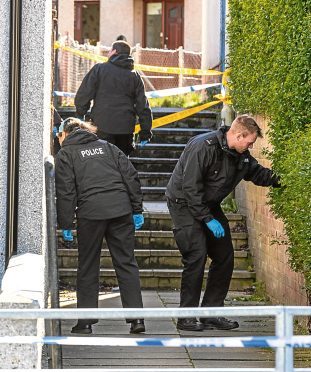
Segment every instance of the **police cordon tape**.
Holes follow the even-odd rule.
[[[174,88],[151,91],[145,93],[147,98],[159,98],[176,95],[189,93],[191,92],[198,91],[215,87],[221,86],[221,83],[212,83],[214,84],[209,84],[193,85],[191,86]],[[58,91],[54,91],[53,94],[54,96],[65,97],[73,98],[77,95],[74,93]]]
[[[152,129],[160,127],[173,122],[181,120],[203,110],[218,104],[220,103],[231,104],[231,100],[229,96],[226,97],[221,95],[215,95],[214,97],[219,99],[216,101],[208,102],[202,105],[201,105],[188,109],[159,118],[153,120],[152,123]],[[140,126],[138,123],[135,127],[135,129],[134,133],[137,134],[140,130]]]
[[[249,348],[275,348],[279,347],[302,348],[311,348],[311,336],[294,336],[290,338],[279,338],[274,336],[260,337],[213,337],[207,338],[203,337],[195,338],[129,338],[103,337],[84,337],[50,336],[46,337],[28,336],[0,336],[0,344],[38,344],[61,345],[73,345],[96,346],[118,346],[139,347],[143,346],[150,347],[211,347],[222,348],[226,347]]]
[[[159,118],[152,120],[152,129],[160,127],[169,124],[173,122],[178,121],[195,114],[203,110],[218,104],[221,103],[228,104],[232,104],[230,96],[224,96],[220,94],[213,96],[218,99],[216,101],[208,102],[204,104],[188,109],[183,110],[179,112],[175,113]],[[55,95],[65,94],[62,96],[75,97],[74,93],[69,93],[54,91]],[[137,134],[140,130],[140,125],[136,124],[134,133]]]
[[[221,71],[206,69],[208,70],[202,69],[183,68],[177,67],[173,67],[153,66],[142,64],[134,64],[134,68],[139,71],[158,72],[169,74],[173,74],[195,76],[217,76],[225,74]],[[61,45],[59,42],[55,42],[54,49],[60,49],[71,53],[83,58],[97,62],[105,62],[109,59],[106,57],[97,55],[93,53],[89,52],[82,51],[65,45]]]

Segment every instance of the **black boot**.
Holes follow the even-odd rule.
[[[196,318],[183,318],[185,319],[179,318],[177,324],[177,329],[187,331],[203,331],[204,327],[202,323],[198,322]]]
[[[77,323],[77,325],[73,327],[72,328],[71,333],[84,334],[91,334],[92,332],[92,328],[91,324],[81,324]]]
[[[134,333],[135,334],[145,332],[145,328],[144,321],[143,319],[136,319],[131,321],[130,333]]]
[[[217,317],[213,318],[212,317],[208,318],[201,318],[200,320],[203,324],[204,325],[204,329],[211,330],[215,329],[222,330],[229,330],[234,329],[239,327],[239,323],[236,321],[232,321],[223,317]]]

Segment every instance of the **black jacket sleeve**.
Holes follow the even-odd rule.
[[[143,206],[142,202],[143,198],[140,181],[138,177],[138,174],[136,170],[129,159],[125,155],[123,152],[114,147],[111,151],[117,152],[116,157],[117,157],[118,165],[124,183],[128,191],[129,196],[133,211],[134,214],[139,214],[143,212]]]
[[[91,100],[95,98],[97,86],[98,78],[98,70],[99,66],[97,65],[93,66],[91,70],[87,73],[82,82],[76,94],[75,101],[76,111],[78,116],[84,116],[87,112],[90,107]]]
[[[141,129],[139,133],[140,140],[149,140],[152,136],[151,127],[152,129],[152,115],[148,100],[145,94],[145,89],[144,84],[140,75],[136,73],[137,74],[135,94],[136,98],[135,102],[135,106],[136,112],[139,118],[139,122]]]
[[[248,181],[252,181],[255,185],[262,186],[269,186],[278,187],[280,186],[279,179],[273,172],[273,171],[260,165],[256,159],[251,156],[249,157],[250,161],[250,162],[248,171],[244,177],[244,180]]]
[[[71,229],[75,226],[73,224],[75,211],[77,204],[77,194],[75,182],[75,176],[72,163],[70,159],[70,155],[61,149],[57,154],[55,166],[55,171],[56,193],[57,199],[56,203],[57,207],[57,218],[59,227],[63,229]]]
[[[184,166],[183,175],[183,181],[182,186],[184,195],[187,201],[188,206],[191,213],[194,217],[199,220],[203,220],[207,222],[214,218],[210,210],[204,201],[205,188],[204,187],[204,173],[206,169],[210,166],[211,158],[210,153],[200,146],[196,147],[193,147],[190,151]]]

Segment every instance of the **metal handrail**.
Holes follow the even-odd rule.
[[[164,308],[138,308],[124,309],[120,308],[100,309],[0,309],[0,318],[15,319],[74,319],[96,319],[100,318],[111,319],[132,319],[143,318],[147,319],[172,318],[228,316],[272,316],[276,317],[275,336],[263,337],[224,337],[171,339],[167,338],[141,338],[135,339],[131,338],[79,337],[38,337],[30,336],[0,337],[0,343],[38,343],[76,345],[107,345],[140,346],[202,346],[225,347],[231,346],[240,347],[272,347],[276,349],[276,368],[212,368],[194,369],[201,372],[233,372],[250,371],[281,372],[306,371],[310,372],[311,368],[293,368],[293,347],[311,348],[311,336],[293,336],[293,316],[311,316],[311,307],[285,306],[254,306],[252,307],[239,307],[191,308],[180,308],[176,309]],[[169,369],[145,369],[146,372],[168,372]],[[190,369],[170,369],[173,371],[185,372]],[[180,339],[179,345],[173,343]],[[135,371],[127,368],[126,372]],[[266,344],[261,342],[266,339]]]

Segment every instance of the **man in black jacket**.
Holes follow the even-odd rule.
[[[77,92],[75,99],[76,110],[78,117],[82,118],[87,112],[90,106],[91,101],[93,100],[93,106],[91,110],[91,119],[98,128],[98,137],[116,145],[128,156],[134,148],[133,139],[133,134],[138,115],[141,128],[139,135],[141,145],[145,144],[151,139],[152,116],[148,101],[145,95],[145,90],[143,81],[138,72],[134,70],[134,60],[130,55],[131,49],[129,44],[125,41],[120,40],[113,43],[111,50],[108,55],[109,59],[108,62],[96,64],[87,74],[84,78]]]
[[[101,248],[105,237],[116,273],[123,307],[138,308],[143,307],[140,285],[138,265],[134,256],[134,230],[142,227],[144,221],[142,213],[142,195],[140,183],[137,173],[130,161],[117,147],[105,141],[101,140],[91,131],[93,127],[87,126],[74,118],[69,118],[59,127],[59,140],[62,147],[56,157],[56,186],[58,223],[60,228],[68,230],[73,228],[74,217],[76,213],[77,219],[78,256],[77,289],[77,308],[93,308],[98,307],[99,275]],[[97,320],[80,319],[76,326],[72,328],[72,333],[92,333],[92,326]],[[143,319],[131,320],[131,333],[139,333],[145,331]]]
[[[180,307],[194,307],[199,306],[200,297],[207,255],[211,260],[205,291],[202,301],[201,306],[208,307],[224,306],[224,301],[228,291],[233,269],[234,254],[228,221],[221,208],[220,203],[236,186],[243,179],[260,186],[278,186],[278,180],[271,170],[263,167],[250,155],[249,151],[258,137],[262,137],[261,131],[254,119],[247,115],[241,115],[234,120],[231,127],[222,127],[218,130],[193,137],[186,146],[174,170],[167,187],[166,195],[168,199],[168,206],[174,225],[173,229],[176,242],[181,253],[184,269],[182,275],[180,301]],[[239,327],[239,323],[223,318],[202,318],[199,323],[196,318],[178,319],[177,327],[182,330],[199,331],[206,329],[233,329]]]

